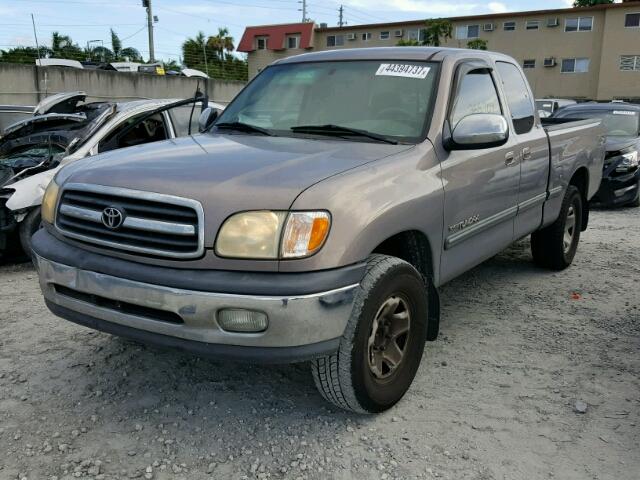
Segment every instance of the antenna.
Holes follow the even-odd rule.
[[[344,9],[343,5],[340,5],[339,12],[339,21],[338,23],[339,27],[343,27],[346,23],[344,20]]]

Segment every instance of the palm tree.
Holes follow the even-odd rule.
[[[69,35],[62,35],[55,30],[52,34],[51,45],[51,55],[55,58],[59,58],[80,60],[84,60],[84,53],[76,43],[75,45]]]
[[[225,54],[231,52],[235,49],[233,37],[230,36],[228,28],[224,27],[218,29],[218,35],[210,36],[207,41],[207,47],[214,51],[217,58],[221,60],[225,60]]]
[[[206,42],[206,38],[204,33],[201,31],[193,38],[189,38],[182,44],[182,51],[185,65],[190,68],[194,68],[197,66],[201,66],[205,64],[205,57],[204,57]]]

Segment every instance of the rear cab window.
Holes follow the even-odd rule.
[[[508,104],[514,129],[517,134],[524,134],[529,132],[533,128],[535,120],[535,108],[533,100],[530,95],[527,85],[518,67],[511,63],[498,61],[496,67],[501,79],[507,103]]]

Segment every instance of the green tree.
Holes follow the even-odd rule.
[[[74,44],[70,36],[66,35],[62,35],[55,30],[52,34],[51,43],[51,57],[56,58],[79,60],[84,60],[86,53],[76,44]]]
[[[426,21],[426,27],[423,31],[424,38],[423,45],[436,46],[440,46],[442,41],[444,42],[452,37],[453,27],[452,23],[446,19],[437,19],[435,20],[430,20]]]
[[[206,46],[213,51],[218,58],[222,60],[235,49],[233,37],[230,36],[228,28],[224,27],[218,29],[218,33],[216,35],[208,37]]]
[[[472,49],[483,50],[487,50],[487,41],[483,39],[477,38],[479,39],[470,40],[467,44],[467,48]]]
[[[440,46],[442,42],[452,38],[453,26],[449,20],[443,19],[439,19],[435,20],[427,20],[425,24],[425,28],[421,31],[422,41],[407,39],[408,40],[403,39],[398,42],[396,46],[418,46],[422,45],[429,46]]]
[[[112,49],[113,55],[116,59],[120,59],[121,57],[122,47],[122,43],[119,37],[115,31],[111,27],[110,32]]]
[[[573,4],[574,7],[587,7],[595,5],[604,4],[610,4],[615,2],[612,0],[575,0]]]
[[[204,32],[199,31],[194,38],[189,38],[182,44],[182,52],[185,65],[190,68],[195,68],[196,65],[205,65],[206,39]]]

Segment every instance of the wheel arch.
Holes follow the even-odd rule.
[[[436,287],[436,272],[434,268],[435,260],[432,245],[427,235],[419,230],[405,230],[389,237],[377,245],[370,253],[390,255],[401,259],[412,265],[421,275],[424,279],[428,297],[429,317],[427,331],[427,340],[432,341],[436,339],[439,331],[440,315],[440,303],[439,294]]]
[[[589,178],[589,172],[586,167],[582,166],[575,171],[570,179],[569,184],[575,186],[580,192],[582,199],[582,219],[581,230],[585,231],[587,228],[589,220],[589,205],[588,200]]]

